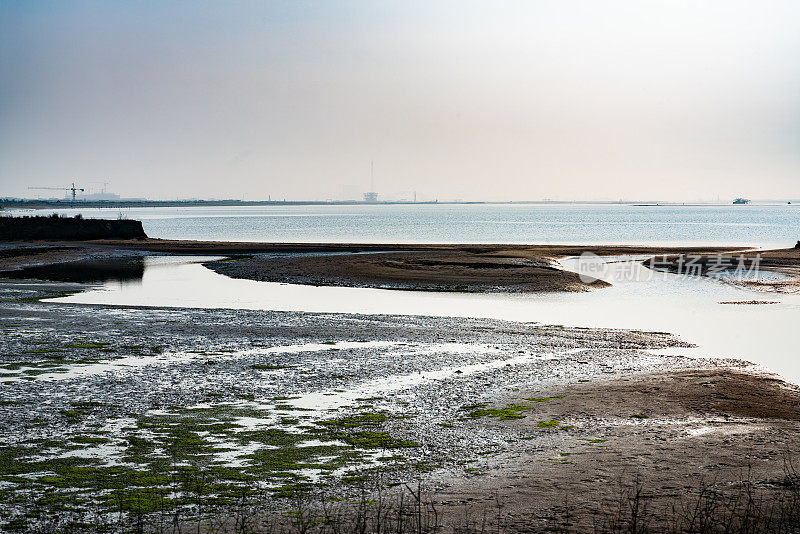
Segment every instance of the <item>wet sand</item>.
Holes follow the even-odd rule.
[[[323,255],[259,256],[246,260],[223,260],[204,264],[215,271],[230,277],[263,281],[282,282],[316,285],[438,291],[485,292],[586,291],[610,286],[607,282],[600,280],[583,282],[576,273],[563,270],[553,258],[542,256],[499,255],[461,250],[443,250]]]
[[[728,256],[729,253],[723,254],[723,260],[715,253],[682,253],[677,255],[669,253],[646,261],[645,265],[653,269],[687,273],[695,275],[700,274],[705,275],[714,274],[721,261],[728,261],[731,269],[736,269],[741,264],[743,271],[760,271],[779,274],[781,278],[776,280],[761,276],[756,279],[732,277],[726,281],[742,287],[761,291],[781,293],[800,293],[800,248],[772,250],[750,250]],[[691,267],[687,262],[689,257],[692,262]]]
[[[515,453],[484,466],[480,480],[454,481],[437,491],[436,500],[453,523],[459,523],[459,510],[469,503],[473,520],[500,515],[500,521],[509,531],[532,532],[563,526],[565,516],[575,532],[590,532],[616,519],[620,505],[629,510],[631,494],[639,487],[646,499],[646,519],[655,530],[668,529],[702,491],[729,498],[744,486],[769,503],[785,498],[785,484],[800,443],[800,388],[783,383],[778,377],[754,370],[698,367],[667,372],[642,373],[610,379],[525,391],[509,401],[525,402],[526,397],[552,398],[537,407],[536,416],[512,423],[523,432],[536,433],[536,421],[553,419],[580,429],[578,436],[568,436],[553,431],[549,448],[528,444],[518,447]],[[500,427],[508,423],[486,422]]]
[[[668,334],[618,330],[571,328],[478,319],[71,305],[36,301],[40,297],[83,288],[83,284],[0,281],[0,388],[0,439],[5,499],[16,504],[3,509],[3,523],[19,518],[81,519],[80,513],[52,514],[56,498],[92,515],[123,480],[137,481],[125,491],[149,492],[178,459],[182,476],[203,477],[222,493],[259,480],[259,522],[269,523],[296,504],[298,491],[309,499],[345,497],[420,481],[423,491],[437,502],[443,523],[501,521],[506,532],[568,526],[585,533],[616,504],[621,486],[628,487],[637,473],[646,483],[655,507],[677,502],[704,480],[721,492],[746,479],[777,493],[786,455],[800,446],[800,390],[744,361],[685,358],[663,351],[688,344]],[[240,511],[232,504],[206,510],[215,521]],[[192,529],[192,500],[174,502]]]
[[[436,504],[443,524],[480,530],[485,523],[512,532],[570,529],[590,533],[613,513],[638,479],[646,491],[654,526],[668,524],[671,509],[705,485],[720,494],[751,486],[776,503],[786,492],[786,462],[800,447],[800,389],[744,361],[688,358],[668,352],[691,343],[666,333],[563,327],[479,319],[79,305],[46,302],[38,299],[86,289],[86,284],[0,280],[0,389],[0,474],[3,478],[1,526],[23,519],[27,525],[62,531],[69,521],[104,520],[102,509],[112,515],[131,491],[138,499],[164,489],[163,473],[202,478],[223,493],[259,484],[256,520],[265,526],[296,505],[297,499],[341,498],[418,483]],[[235,249],[245,256],[221,265],[244,265],[258,273],[285,259],[284,273],[321,257],[320,273],[348,271],[366,255],[369,266],[392,261],[438,272],[506,271],[505,262],[549,273],[552,259],[582,252],[646,254],[656,249],[605,247],[421,247],[398,252],[328,255],[296,245],[280,251],[247,244]],[[134,245],[87,243],[72,246],[33,244],[23,254],[13,247],[0,250],[0,263],[5,269],[70,260],[134,258],[143,252]],[[206,510],[206,525],[241,514],[238,501],[219,499],[220,505]],[[193,529],[194,497],[169,503],[181,512],[187,529]],[[197,254],[223,253],[216,249],[188,243]],[[794,261],[792,252],[776,251],[777,262]],[[158,252],[177,252],[182,246],[159,246]],[[157,512],[148,512],[147,521],[159,521]],[[453,283],[444,276],[434,288]],[[65,501],[71,513],[57,513]],[[550,287],[565,287],[563,278]]]
[[[749,257],[759,257],[759,268],[784,275],[789,279],[780,281],[766,281],[762,280],[754,282],[748,281],[741,282],[741,286],[768,291],[791,293],[796,293],[800,292],[800,248],[793,248],[789,249],[773,250],[764,251],[759,253],[751,252],[746,255]]]

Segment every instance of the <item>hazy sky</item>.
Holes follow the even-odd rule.
[[[125,196],[160,198],[353,198],[369,188],[369,161],[374,158],[376,187],[384,199],[411,196],[416,189],[419,199],[664,199],[800,197],[800,2],[711,0],[539,1],[251,1],[1,1],[0,6],[0,195],[36,196],[27,187],[110,181],[109,189]]]

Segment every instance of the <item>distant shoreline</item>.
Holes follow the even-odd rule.
[[[368,206],[413,205],[429,206],[434,205],[611,205],[637,207],[674,207],[679,206],[692,207],[735,206],[731,203],[673,202],[651,201],[569,201],[547,200],[493,201],[470,201],[448,200],[418,201],[402,200],[367,202],[355,200],[284,200],[250,201],[229,199],[225,200],[137,200],[89,201],[18,199],[0,199],[0,212],[4,209],[25,209],[42,210],[51,209],[106,208],[111,209],[161,207],[226,207],[251,206],[271,207],[294,206]],[[757,200],[749,205],[788,205],[785,200]],[[791,200],[792,205],[800,204],[800,201]]]

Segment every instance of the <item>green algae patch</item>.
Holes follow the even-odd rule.
[[[283,447],[294,446],[308,440],[311,436],[304,433],[289,432],[289,431],[273,427],[259,430],[244,431],[237,434],[237,437],[245,444],[254,443],[260,443],[274,447]]]
[[[388,415],[382,412],[362,412],[345,417],[317,422],[325,436],[329,439],[340,440],[354,447],[364,449],[395,449],[419,447],[419,444],[413,441],[397,438],[382,429],[382,425],[391,419],[398,419],[398,417]]]
[[[350,475],[344,476],[341,480],[343,484],[350,485],[360,485],[364,484],[370,480],[370,477],[367,475]]]
[[[335,437],[355,447],[366,449],[388,449],[413,448],[421,446],[417,442],[396,438],[384,431],[358,431],[351,434],[340,434]]]
[[[554,428],[559,426],[560,422],[557,420],[551,420],[549,421],[541,421],[537,423],[537,427],[542,428]]]
[[[47,348],[49,349],[36,349],[26,350],[22,352],[25,354],[34,354],[45,355],[54,353],[58,353],[62,352],[58,349]]]
[[[300,483],[285,484],[272,489],[272,495],[274,498],[293,499],[299,498],[324,485],[305,482],[298,482]]]
[[[88,415],[91,413],[92,409],[104,406],[102,403],[93,402],[80,402],[72,403],[72,409],[66,409],[61,411],[61,414],[66,418],[69,423],[77,423],[83,420]]]
[[[250,460],[253,468],[267,475],[277,476],[282,472],[305,470],[310,469],[314,470],[331,471],[347,464],[348,456],[340,454],[343,450],[342,446],[328,445],[321,445],[317,446],[289,446],[277,449],[265,449],[247,456]]]
[[[466,416],[467,419],[476,419],[484,417],[490,417],[502,420],[515,420],[525,418],[525,412],[531,411],[531,408],[527,406],[515,404],[510,404],[502,408],[491,408],[479,407],[471,410]]]
[[[385,422],[388,418],[387,414],[380,412],[376,413],[368,412],[363,412],[354,415],[336,419],[320,421],[317,424],[332,428],[339,428],[344,429],[353,428],[357,428],[365,426],[374,426]]]
[[[64,441],[40,440],[17,447],[0,447],[0,481],[9,484],[11,496],[30,490],[32,501],[42,514],[73,509],[81,513],[87,510],[118,513],[132,521],[171,510],[185,514],[202,501],[205,513],[252,498],[262,498],[265,490],[275,498],[295,498],[338,480],[344,486],[356,486],[375,479],[369,473],[394,471],[411,466],[420,471],[435,469],[433,464],[407,464],[406,458],[393,452],[420,445],[395,434],[392,425],[400,425],[404,416],[386,412],[361,411],[330,420],[308,421],[301,426],[295,417],[277,418],[283,428],[273,422],[276,412],[238,403],[220,403],[190,408],[174,407],[142,415],[118,430],[103,432],[69,432]],[[71,423],[84,422],[109,405],[84,401],[65,406],[62,415]],[[66,451],[113,443],[114,465],[106,465],[101,459],[63,456]],[[374,461],[375,450],[393,450],[380,458],[380,471],[363,471],[361,467]],[[263,426],[247,427],[238,421],[244,417],[262,419]],[[0,512],[0,529],[15,519],[14,512]],[[26,518],[27,529],[46,516]],[[235,467],[225,457],[232,451],[237,453]]]
[[[312,409],[306,408],[301,407],[289,404],[277,404],[273,407],[277,411],[304,411],[306,412],[313,411]]]

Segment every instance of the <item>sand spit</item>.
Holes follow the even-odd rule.
[[[284,282],[317,285],[435,291],[486,292],[588,291],[609,286],[607,282],[601,280],[585,283],[575,273],[563,270],[554,259],[547,257],[503,257],[492,254],[445,250],[300,256],[296,255],[285,257],[262,255],[243,261],[223,260],[204,264],[215,271],[231,277],[274,282]]]
[[[733,254],[725,253],[721,256],[717,253],[688,253],[659,255],[643,263],[653,269],[692,275],[720,276],[724,267],[733,272],[733,276],[722,278],[728,283],[755,290],[779,293],[800,293],[800,248],[795,247],[790,249],[766,250],[752,250]],[[738,268],[742,274],[735,272]]]

